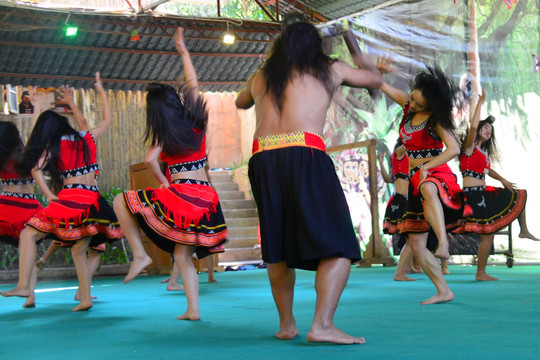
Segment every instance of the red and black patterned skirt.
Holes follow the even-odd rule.
[[[491,234],[508,225],[520,215],[525,207],[527,196],[526,190],[519,189],[513,192],[505,188],[497,188],[489,186],[464,187],[466,198],[466,206],[472,210],[472,215],[463,217],[461,226],[453,232],[458,233],[466,233]]]
[[[57,194],[58,200],[54,200],[46,207],[38,212],[29,220],[28,225],[42,232],[48,233],[48,238],[57,240],[66,246],[87,237],[91,237],[90,247],[96,247],[105,242],[111,242],[123,238],[124,234],[120,228],[117,218],[112,208],[98,191],[97,187],[79,184],[68,184]]]
[[[426,182],[431,182],[435,184],[437,188],[439,197],[444,213],[444,220],[447,231],[455,230],[460,225],[464,210],[464,192],[457,183],[457,178],[446,163],[433,169],[430,169],[427,177],[421,183],[419,179],[420,173],[417,168],[411,170],[407,208],[399,227],[402,234],[411,233],[421,233],[429,231],[430,226],[424,215],[423,199],[418,186]]]
[[[207,182],[183,179],[176,181],[167,188],[126,191],[124,197],[129,210],[132,214],[136,215],[141,228],[149,238],[153,242],[161,249],[170,253],[174,252],[175,245],[179,244],[196,247],[196,255],[200,259],[213,253],[224,252],[224,244],[228,237],[228,233],[217,194]]]
[[[21,231],[25,228],[27,221],[34,216],[36,212],[42,209],[42,206],[36,198],[34,194],[16,193],[7,192],[0,195],[0,241],[7,243],[17,247]]]
[[[389,200],[386,208],[384,217],[383,222],[383,232],[386,234],[397,234],[399,231],[399,225],[402,219],[406,209],[407,203],[407,197],[402,194],[395,193]]]

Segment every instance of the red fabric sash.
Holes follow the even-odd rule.
[[[216,212],[216,208],[219,200],[217,193],[209,185],[185,184],[171,184],[169,188],[157,189],[146,189],[152,190],[151,201],[157,201],[161,203],[166,216],[174,222],[176,226],[184,229],[188,227],[192,224],[197,225],[205,215],[209,219],[210,215]]]
[[[27,199],[4,196],[0,196],[0,235],[6,235],[15,239],[19,238],[20,233],[24,228],[26,223],[36,212],[42,208],[38,201],[34,199]]]
[[[99,212],[98,197],[98,193],[94,191],[79,189],[63,189],[58,194],[58,200],[54,200],[44,209],[36,214],[36,215],[44,220],[54,223],[56,227],[60,227],[61,223],[65,223],[65,229],[69,228],[71,222],[76,226],[80,225],[84,219],[89,216],[92,204]]]

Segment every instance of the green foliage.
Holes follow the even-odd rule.
[[[221,0],[221,17],[225,18],[270,21],[270,20],[263,10],[258,6],[256,2],[249,0]],[[183,16],[194,16],[207,18],[210,17],[217,17],[217,2],[205,4],[201,3],[184,3],[168,2],[157,7],[157,11]]]
[[[112,206],[114,199],[118,194],[121,194],[126,190],[121,188],[112,186],[110,190],[107,192],[101,192],[102,195],[105,200]]]

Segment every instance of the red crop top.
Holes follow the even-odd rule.
[[[171,174],[188,171],[196,170],[202,168],[206,165],[206,136],[204,136],[202,140],[198,150],[193,151],[189,153],[175,154],[169,154],[161,151],[160,157],[161,161],[166,163]]]
[[[16,173],[15,167],[12,161],[8,161],[3,169],[0,173],[0,177],[4,186],[21,185],[25,185],[34,183],[34,179],[30,176],[30,177],[21,178],[17,172]]]
[[[90,132],[80,132],[81,136],[88,146],[90,160],[87,164],[84,158],[83,145],[81,142],[75,140],[74,136],[64,136],[61,138],[60,149],[60,153],[58,161],[58,168],[61,172],[61,177],[66,178],[83,175],[95,171],[96,173],[99,169],[99,166],[97,162],[97,150],[95,141]]]
[[[460,155],[460,168],[463,177],[468,176],[483,180],[485,179],[485,176],[489,171],[491,163],[486,153],[476,146],[475,146],[472,153],[468,157],[463,151]]]
[[[420,159],[434,157],[439,155],[442,153],[444,145],[442,141],[433,131],[430,126],[426,129],[429,119],[416,126],[411,126],[411,123],[414,113],[408,113],[409,106],[408,102],[404,109],[404,115],[399,129],[400,137],[405,148],[408,157],[415,159]]]
[[[409,163],[408,158],[407,156],[402,156],[404,157],[400,160],[397,159],[396,153],[395,150],[392,154],[392,174],[394,182],[397,178],[408,180],[409,167]]]

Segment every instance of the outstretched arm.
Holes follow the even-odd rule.
[[[86,120],[82,112],[79,107],[75,104],[74,100],[73,91],[69,86],[64,86],[64,84],[61,88],[61,97],[57,99],[58,102],[66,104],[70,107],[77,125],[79,131],[88,131],[88,125]]]
[[[94,128],[89,131],[95,139],[101,137],[109,128],[112,122],[112,113],[110,105],[107,96],[107,94],[102,84],[100,77],[100,73],[96,71],[96,81],[94,85],[95,89],[100,95],[103,105],[103,120]]]
[[[160,154],[162,150],[161,146],[151,146],[148,150],[145,159],[145,163],[148,168],[152,174],[159,182],[162,186],[168,187],[169,183],[162,171],[158,160]]]
[[[332,65],[339,77],[339,81],[337,85],[343,84],[352,87],[374,89],[381,86],[382,82],[382,77],[378,71],[374,67],[370,70],[355,68],[342,61],[337,61]],[[368,61],[364,55],[355,56],[355,63],[364,61]],[[364,60],[359,60],[360,57]]]
[[[517,189],[517,187],[515,183],[512,183],[507,180],[499,174],[494,170],[493,169],[489,169],[488,175],[493,178],[501,182],[503,186],[512,192],[515,192],[515,189]]]
[[[383,81],[379,87],[381,90],[402,107],[406,107],[405,106],[410,96],[405,92],[395,88]],[[376,66],[380,73],[383,75],[390,72],[395,72],[395,69],[391,67],[392,61],[391,57],[378,57]]]
[[[255,77],[257,73],[253,73],[249,78],[247,82],[245,87],[239,92],[237,98],[235,102],[236,106],[241,109],[247,109],[253,106],[254,105],[254,101],[251,89],[252,89],[252,85]]]
[[[463,146],[463,151],[464,149],[465,154],[471,154],[474,148],[474,143],[476,138],[478,127],[480,116],[482,106],[485,101],[486,97],[485,91],[483,88],[482,93],[479,99],[474,112],[471,122],[467,137]]]
[[[176,48],[178,52],[181,56],[184,68],[184,75],[186,79],[187,84],[186,85],[189,90],[190,94],[194,97],[195,101],[199,96],[199,86],[196,72],[192,62],[191,58],[184,41],[184,36],[183,34],[184,30],[182,27],[178,27],[174,35],[174,39]]]

